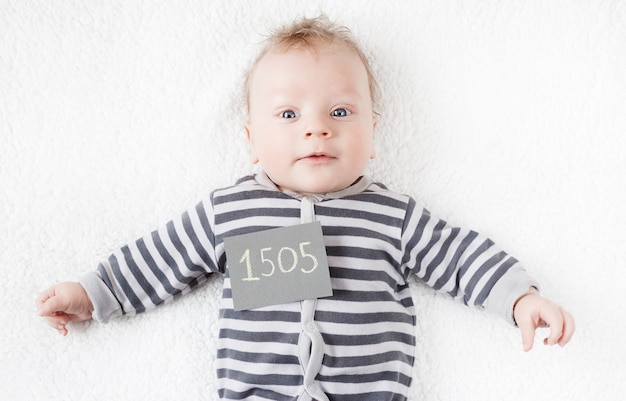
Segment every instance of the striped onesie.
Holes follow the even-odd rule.
[[[512,312],[515,300],[537,283],[525,273],[518,261],[501,250],[490,240],[473,231],[450,226],[418,206],[412,198],[391,191],[365,177],[340,192],[308,196],[279,191],[264,173],[240,179],[234,186],[214,191],[208,199],[150,234],[116,251],[93,272],[79,278],[94,305],[93,319],[103,321],[120,314],[133,315],[153,308],[191,290],[215,272],[225,276],[220,308],[220,327],[216,363],[220,399],[241,400],[309,401],[314,400],[369,401],[405,400],[410,386],[415,355],[415,312],[408,281],[412,276],[468,305],[492,311],[513,323]],[[312,221],[321,222],[334,294],[330,297],[234,312],[224,242],[227,237]]]

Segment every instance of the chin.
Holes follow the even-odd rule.
[[[305,177],[309,179],[298,179],[284,180],[281,182],[274,181],[281,190],[289,190],[303,195],[320,194],[335,192],[343,189],[351,185],[358,177],[354,179],[340,179],[340,177],[314,177],[311,175],[303,175],[300,177]]]
[[[304,194],[322,194],[334,192],[338,191],[345,188],[351,184],[335,183],[331,183],[325,182],[323,183],[310,183],[310,185],[306,185],[302,186],[301,190],[296,192]]]

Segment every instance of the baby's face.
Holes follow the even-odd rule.
[[[316,49],[297,49],[284,52],[270,52],[259,61],[251,78],[249,92],[249,120],[245,127],[252,148],[251,156],[253,163],[259,163],[272,181],[282,190],[289,190],[302,194],[325,193],[340,190],[352,184],[363,172],[369,160],[374,157],[373,144],[373,135],[375,123],[367,73],[361,59],[344,44],[319,45]]]

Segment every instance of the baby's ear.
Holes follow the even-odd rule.
[[[256,154],[255,149],[254,143],[249,125],[249,123],[246,123],[244,127],[246,132],[247,139],[249,143],[250,149],[250,160],[252,164],[256,164],[260,161],[259,160]]]

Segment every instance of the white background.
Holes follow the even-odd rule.
[[[219,278],[170,305],[135,318],[122,318],[106,325],[91,323],[72,326],[69,337],[61,337],[35,315],[35,295],[56,281],[72,279],[93,268],[116,247],[131,241],[193,205],[215,188],[227,185],[250,171],[240,80],[267,30],[302,15],[314,16],[321,10],[336,22],[349,26],[370,58],[382,90],[381,116],[376,135],[377,156],[368,172],[391,188],[410,194],[442,219],[479,230],[521,260],[542,285],[543,294],[560,302],[576,317],[578,330],[570,346],[546,348],[538,337],[533,352],[523,353],[518,330],[495,318],[467,308],[419,284],[414,285],[418,316],[418,347],[410,400],[619,400],[626,391],[624,293],[626,282],[626,188],[624,177],[626,169],[626,3],[618,0],[538,1],[316,1],[34,1],[0,0],[0,359],[0,399],[47,400],[216,399],[214,364]]]

